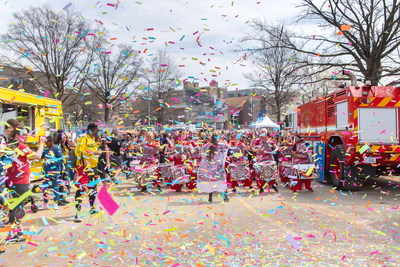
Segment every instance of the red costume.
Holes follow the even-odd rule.
[[[193,184],[191,178],[193,174],[190,169],[191,169],[190,157],[192,148],[190,142],[184,142],[184,143],[177,145],[176,144],[175,151],[174,162],[174,166],[180,166],[186,170],[183,179],[187,179],[187,176],[189,176],[190,181],[186,183],[186,184],[190,190],[194,189]],[[178,192],[180,192],[184,183],[174,180],[174,177],[172,177],[172,181],[171,188]]]
[[[293,152],[298,155],[305,156],[305,158],[298,158],[292,157],[292,162],[294,165],[309,164],[311,163],[310,157],[309,157],[305,143],[301,142],[299,142],[294,145],[292,149]],[[304,182],[304,184],[305,189],[312,191],[311,185],[312,179],[301,179],[294,178],[290,179],[292,180],[290,189],[293,191],[297,192],[301,191]]]
[[[229,166],[227,174],[227,181],[228,185],[231,185],[231,188],[235,188],[239,186],[239,184],[245,187],[250,187],[252,184],[252,175],[249,166],[246,153],[244,144],[242,143],[231,142],[228,152],[229,161],[227,163]],[[235,179],[234,177],[232,180],[232,176],[239,176]]]
[[[258,149],[262,149],[257,153],[256,160],[256,162],[275,162],[275,161],[271,153],[275,149],[274,146],[274,142],[271,138],[267,139],[259,138],[255,140],[254,144]],[[275,189],[277,184],[275,178],[276,177],[270,177],[271,179],[266,181],[260,178],[261,175],[260,172],[256,172],[256,179],[257,185],[259,189],[263,189],[267,181],[268,181],[268,187],[275,187]]]

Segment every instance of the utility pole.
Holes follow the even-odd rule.
[[[150,89],[151,91],[150,87],[150,83],[152,82],[148,81],[148,123],[149,129],[151,125],[150,124],[151,117],[150,110]]]

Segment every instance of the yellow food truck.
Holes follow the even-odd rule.
[[[17,119],[21,124],[21,128],[26,128],[30,134],[26,142],[31,148],[35,149],[38,145],[40,136],[47,136],[55,133],[57,130],[64,129],[62,106],[61,101],[48,98],[19,91],[12,90],[0,87],[0,131],[3,131],[6,121],[11,118]],[[42,162],[36,162],[33,166],[32,173],[35,177],[32,179],[37,179],[41,176]]]

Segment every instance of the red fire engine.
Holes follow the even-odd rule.
[[[390,169],[396,170],[400,162],[399,127],[400,87],[383,87],[367,85],[357,86],[357,81],[353,73],[343,72],[352,79],[351,85],[325,96],[301,105],[287,112],[286,127],[291,133],[300,135],[315,148],[317,143],[322,142],[325,146],[325,171],[332,184],[339,189],[354,190],[359,189],[367,179]]]

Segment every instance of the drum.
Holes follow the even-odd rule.
[[[230,170],[231,180],[240,181],[248,179],[250,176],[250,171],[248,163],[244,161],[239,161],[241,162],[236,162],[229,164]]]
[[[131,170],[129,177],[134,179],[138,179],[139,173],[137,170],[141,168],[141,165],[139,160],[134,160],[130,162],[130,166]]]
[[[133,172],[135,172],[135,176],[134,176],[138,181],[142,185],[149,182],[151,178],[156,178],[156,174],[157,166],[153,164],[144,164],[146,165],[141,165],[135,166]]]
[[[289,178],[300,179],[318,179],[318,166],[315,165],[317,164],[294,164],[291,168],[292,172]],[[310,174],[311,175],[306,175],[310,168],[314,168],[313,169]]]
[[[257,175],[260,174],[260,179],[265,181],[276,180],[278,175],[277,168],[275,161],[264,161],[253,164]]]
[[[159,165],[159,169],[161,176],[164,180],[169,178],[171,175],[171,169],[173,165],[173,163],[160,163]]]
[[[171,167],[171,170],[172,184],[185,184],[189,182],[190,182],[190,178],[187,172],[187,168],[189,168],[185,165],[176,165]]]

